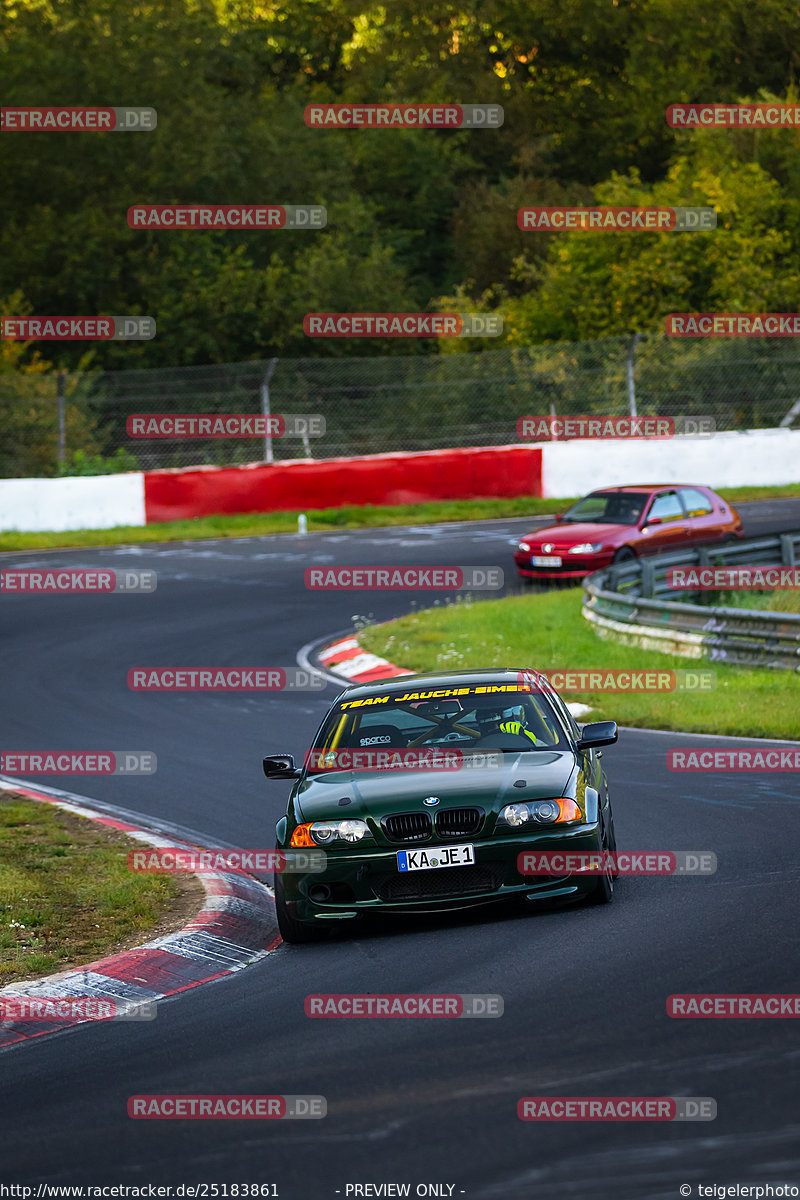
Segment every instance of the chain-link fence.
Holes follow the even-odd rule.
[[[63,401],[59,407],[55,375],[0,375],[0,476],[52,475],[61,470],[66,473],[90,473],[98,469],[149,469],[195,465],[226,465],[263,460],[271,454],[264,438],[144,439],[127,436],[126,419],[135,414],[262,414],[267,403],[272,414],[320,414],[327,428],[321,439],[273,438],[270,445],[275,460],[514,443],[518,417],[530,415],[628,414],[632,380],[639,415],[711,416],[720,430],[790,425],[800,409],[800,357],[792,339],[678,339],[647,335],[633,350],[630,337],[466,353],[326,359],[286,359],[182,368],[87,373],[62,376]],[[120,461],[105,465],[115,453]]]

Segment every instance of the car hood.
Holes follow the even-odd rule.
[[[568,522],[536,530],[520,539],[538,548],[543,543],[551,543],[556,550],[583,543],[616,543],[637,532],[637,527],[610,523],[595,523],[591,522],[577,523]]]
[[[497,811],[505,804],[533,798],[559,798],[564,794],[576,764],[574,753],[568,750],[541,751],[531,752],[505,752],[501,765],[496,768],[463,767],[456,770],[387,770],[371,772],[355,771],[326,772],[302,779],[294,796],[299,821],[310,821],[335,817],[370,817],[377,822],[387,814],[408,811],[425,811],[424,797],[439,796],[440,802],[436,810],[465,805],[477,805]],[[525,780],[525,786],[513,786],[519,780]],[[350,798],[350,804],[339,803],[344,798]]]

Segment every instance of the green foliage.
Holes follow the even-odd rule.
[[[119,447],[114,454],[104,457],[100,454],[90,455],[80,449],[67,456],[66,460],[58,465],[58,477],[105,475],[135,471],[139,470],[139,465],[135,457],[126,451],[123,447]]]
[[[670,308],[797,308],[800,162],[797,131],[675,131],[664,122],[665,106],[680,100],[794,98],[800,14],[792,0],[724,0],[710,10],[689,0],[445,0],[432,9],[416,0],[374,5],[347,0],[146,0],[131,7],[116,0],[0,0],[0,55],[4,104],[41,104],[43,79],[49,104],[153,105],[160,115],[153,133],[16,133],[3,137],[4,166],[0,176],[0,296],[23,285],[29,312],[151,314],[159,324],[153,342],[103,344],[94,348],[94,365],[107,369],[188,365],[269,357],[428,353],[430,345],[401,341],[308,341],[301,328],[305,311],[440,310],[455,295],[504,313],[510,344],[603,336],[657,325]],[[515,212],[523,204],[595,203],[712,203],[721,213],[716,234],[521,234]],[[304,126],[302,109],[312,101],[496,101],[506,110],[503,128],[493,131],[312,130]],[[330,217],[325,231],[144,231],[128,228],[125,212],[133,203],[323,202]],[[0,373],[36,365],[35,348],[1,344]],[[59,366],[75,370],[86,347],[66,342],[49,348]]]

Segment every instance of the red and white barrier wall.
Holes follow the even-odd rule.
[[[72,477],[59,479],[31,478],[0,480],[0,531],[64,531],[111,528],[117,526],[141,526],[146,524],[144,474],[139,472],[106,476]]]
[[[579,495],[598,487],[641,482],[700,482],[712,487],[779,485],[800,482],[800,431],[773,429],[721,434],[708,438],[582,440],[319,460],[298,460],[225,468],[203,467],[94,477],[0,480],[0,531],[60,531],[131,526],[217,514],[306,510],[365,504],[407,504],[430,500],[531,496],[558,498]]]
[[[599,487],[636,483],[663,483],[696,482],[715,488],[782,485],[800,482],[800,430],[767,429],[743,432],[718,433],[712,437],[678,437],[664,440],[646,439],[580,440],[550,443],[543,446],[543,496],[561,497],[579,495]]]
[[[302,510],[365,504],[409,504],[429,500],[465,499],[541,495],[541,449],[535,446],[513,445],[498,447],[387,454],[362,457],[288,461],[272,465],[258,464],[233,468],[198,468],[150,472],[145,475],[145,500],[147,521],[165,521],[212,514]]]

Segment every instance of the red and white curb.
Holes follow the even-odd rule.
[[[225,977],[267,956],[281,941],[276,928],[274,903],[267,887],[250,876],[238,873],[210,871],[197,874],[207,894],[201,912],[181,930],[76,969],[28,982],[17,982],[0,989],[0,1000],[85,999],[109,1001],[125,1007],[126,1019],[136,1019],[136,1010],[182,991]],[[205,849],[190,843],[172,839],[98,812],[85,804],[59,798],[21,783],[0,779],[0,790],[14,792],[61,808],[126,833],[132,839],[158,848]],[[0,1022],[0,1048],[93,1021],[93,1017],[73,1016],[57,1020],[35,1019]]]
[[[361,683],[413,674],[410,670],[399,667],[385,659],[366,651],[360,646],[356,637],[351,637],[334,642],[316,654],[320,664],[350,684]]]
[[[316,655],[320,665],[347,684],[353,684],[370,682],[414,674],[410,670],[399,667],[385,659],[366,651],[360,646],[356,637],[349,637],[330,644]],[[565,705],[576,719],[593,710],[589,706],[574,702]]]

